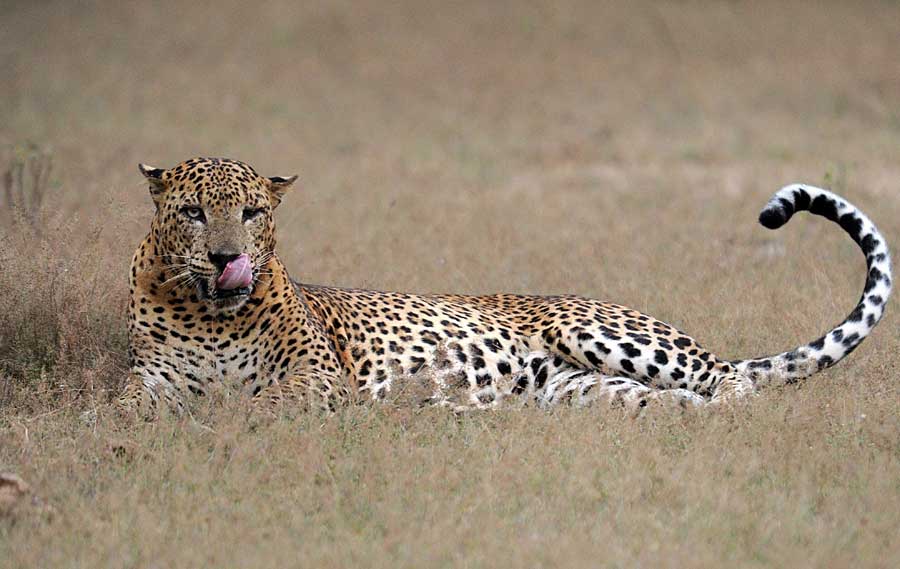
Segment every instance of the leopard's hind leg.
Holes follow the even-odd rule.
[[[613,375],[607,371],[584,370],[571,365],[561,358],[542,351],[534,351],[526,357],[524,367],[516,383],[519,394],[535,402],[542,408],[549,408],[565,402],[575,406],[587,406],[597,403],[622,407],[636,412],[654,402],[666,405],[677,405],[684,408],[700,406],[707,402],[703,397],[687,389],[658,389],[649,387],[633,379]]]

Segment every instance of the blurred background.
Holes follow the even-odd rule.
[[[84,225],[102,218],[104,227],[120,224],[109,243],[123,267],[152,210],[135,166],[139,160],[165,168],[194,155],[235,157],[270,175],[300,173],[302,184],[280,212],[282,253],[301,278],[356,285],[424,288],[592,288],[596,267],[545,282],[548,261],[559,273],[590,253],[601,253],[606,236],[655,228],[659,209],[702,206],[708,197],[748,228],[758,201],[788,181],[821,182],[825,174],[855,182],[852,194],[885,192],[896,177],[900,102],[900,9],[894,2],[577,2],[553,2],[7,2],[0,28],[0,141],[9,148],[31,143],[52,152],[54,167],[47,204]],[[633,262],[643,252],[638,238],[630,251],[608,251],[609,263]],[[715,231],[692,226],[689,232],[704,240],[719,238]]]

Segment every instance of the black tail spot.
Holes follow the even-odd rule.
[[[837,207],[834,201],[824,195],[818,195],[812,202],[809,209],[811,213],[822,216],[832,221],[838,221]]]
[[[748,364],[748,369],[765,369],[767,370],[772,368],[772,362],[769,360],[762,360],[760,361],[753,361]]]
[[[860,239],[860,235],[862,231],[862,220],[858,217],[852,211],[843,215],[839,219],[839,224],[856,242],[861,244]],[[866,251],[866,247],[862,247],[864,254],[868,254],[872,250]]]
[[[858,342],[859,338],[859,333],[854,333],[845,337],[842,342],[844,346],[849,346],[854,345]]]
[[[860,240],[858,242],[865,255],[870,255],[880,243],[873,235],[867,234]],[[876,259],[874,260],[880,261],[884,259]]]
[[[795,211],[800,211],[807,210],[809,207],[811,199],[809,194],[803,189],[802,188],[795,190],[794,195]]]
[[[759,222],[765,227],[769,229],[777,229],[786,223],[789,218],[786,211],[781,207],[777,206],[773,206],[763,210],[759,216]]]

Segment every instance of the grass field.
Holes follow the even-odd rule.
[[[249,162],[266,175],[300,174],[301,181],[278,211],[280,255],[296,277],[307,282],[426,292],[576,293],[627,304],[674,324],[726,359],[770,354],[815,338],[851,310],[863,283],[864,262],[855,245],[833,224],[803,215],[775,234],[755,224],[757,211],[777,188],[794,180],[828,185],[868,212],[895,248],[900,242],[900,5],[895,2],[562,2],[222,2],[216,3],[8,2],[0,24],[0,145],[14,191],[16,166],[46,155],[53,168],[34,186],[25,167],[24,192],[0,196],[0,471],[21,476],[32,492],[19,500],[13,486],[0,484],[0,567],[900,567],[900,323],[893,306],[873,336],[844,363],[799,386],[768,392],[734,409],[690,414],[653,412],[634,419],[606,409],[511,410],[455,417],[443,410],[390,406],[347,408],[328,418],[311,415],[248,429],[245,401],[227,399],[197,406],[191,419],[122,425],[108,407],[125,376],[127,264],[153,213],[136,163],[167,167],[193,155],[229,156]]]

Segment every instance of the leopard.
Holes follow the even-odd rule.
[[[872,221],[853,204],[831,191],[805,184],[791,184],[776,192],[759,214],[760,224],[777,230],[802,210],[837,223],[859,247],[866,259],[866,280],[861,298],[843,321],[815,340],[775,355],[739,360],[720,359],[675,327],[626,306],[572,295],[545,296],[510,294],[415,294],[308,284],[292,278],[276,251],[274,212],[298,177],[264,177],[247,163],[225,158],[192,158],[168,169],[139,164],[155,207],[149,231],[131,259],[128,340],[129,371],[117,404],[126,413],[155,418],[164,408],[182,415],[196,399],[216,392],[239,393],[259,412],[276,413],[278,409],[318,409],[329,413],[352,403],[385,400],[413,379],[420,388],[415,404],[447,406],[457,410],[493,409],[507,402],[550,408],[565,403],[578,406],[605,404],[637,411],[657,401],[687,408],[717,406],[744,399],[766,387],[796,383],[834,365],[856,349],[880,321],[892,289],[890,254],[885,240]]]

